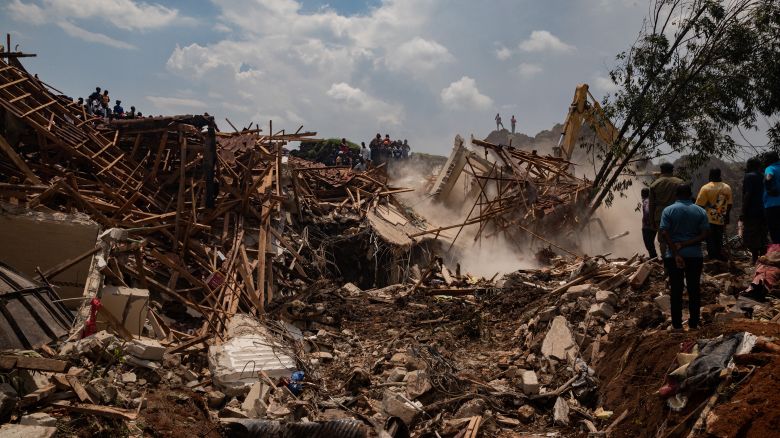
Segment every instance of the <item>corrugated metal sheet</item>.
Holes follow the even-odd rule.
[[[73,316],[59,301],[59,297],[50,287],[39,284],[27,278],[7,265],[0,263],[0,349],[30,349],[59,339],[67,335],[73,320]]]

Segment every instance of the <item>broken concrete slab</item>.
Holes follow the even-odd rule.
[[[575,300],[580,297],[585,297],[593,295],[597,290],[596,286],[588,283],[579,285],[571,286],[567,291],[562,297],[563,301],[568,301]]]
[[[26,425],[35,426],[52,427],[56,427],[57,420],[53,417],[46,413],[42,412],[38,412],[29,414],[22,417],[19,424]]]
[[[597,303],[606,303],[613,307],[617,306],[618,302],[618,297],[614,292],[604,290],[600,290],[596,292],[595,298]]]
[[[671,315],[671,299],[669,294],[665,294],[655,297],[654,301],[657,307],[666,315]]]
[[[532,395],[539,394],[540,389],[540,385],[535,371],[531,370],[522,370],[520,376],[522,384],[523,393],[527,395]]]
[[[209,347],[208,355],[209,367],[214,384],[222,391],[231,396],[245,393],[257,380],[257,373],[262,370],[273,379],[281,377],[289,377],[296,366],[294,359],[289,355],[284,353],[282,345],[278,344],[257,319],[245,314],[237,314],[230,320],[227,330],[227,341],[223,344]]]
[[[58,432],[56,427],[37,426],[33,425],[13,424],[6,424],[0,427],[0,437],[5,438],[51,438]]]
[[[382,403],[382,409],[386,415],[400,418],[405,424],[409,425],[413,422],[421,407],[408,400],[402,395],[389,389],[384,392]]]
[[[600,303],[593,303],[588,311],[588,315],[593,317],[597,317],[605,319],[609,319],[615,312],[613,307],[605,302]]]
[[[565,426],[569,424],[569,419],[570,409],[568,403],[561,397],[557,397],[553,410],[553,418],[555,423],[561,425]]]
[[[578,352],[578,348],[575,342],[565,317],[558,316],[554,318],[550,328],[545,336],[541,347],[541,351],[544,356],[554,358],[560,360],[566,360],[573,361]]]
[[[270,393],[270,388],[263,382],[258,381],[254,383],[241,406],[241,409],[246,413],[249,418],[259,418],[264,416],[268,409],[268,404],[267,400]]]
[[[125,351],[130,354],[140,359],[156,361],[162,361],[164,355],[166,350],[157,340],[149,338],[142,337],[138,339],[134,339],[126,346]]]
[[[133,335],[140,335],[142,331],[147,318],[149,299],[149,290],[117,286],[106,286],[102,288],[100,297],[102,306]],[[103,321],[103,318],[98,317],[98,328],[101,329],[108,327],[108,323]]]
[[[417,370],[410,372],[404,377],[404,381],[407,382],[406,389],[407,394],[410,399],[413,400],[421,396],[433,388],[432,387],[427,371],[422,370]]]

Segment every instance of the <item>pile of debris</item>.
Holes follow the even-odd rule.
[[[776,258],[772,251],[756,272],[742,261],[706,264],[702,293],[704,330],[677,334],[669,329],[669,302],[660,262],[636,256],[625,259],[579,256],[561,238],[546,238],[545,226],[574,222],[574,213],[589,183],[570,174],[568,161],[472,139],[494,162],[464,149],[461,138],[431,192],[444,203],[467,165],[475,202],[465,218],[452,227],[433,227],[395,196],[410,190],[393,185],[382,166],[361,173],[286,156],[285,145],[317,134],[253,129],[220,132],[212,116],[191,115],[105,122],[89,118],[83,109],[54,93],[13,59],[0,64],[0,150],[9,159],[0,163],[0,229],[7,244],[0,253],[0,434],[89,436],[102,435],[208,436],[453,437],[597,434],[631,436],[696,433],[725,436],[766,432],[777,420],[777,411],[758,405],[750,391],[754,381],[768,385],[780,369],[780,300],[776,300]],[[536,256],[541,267],[485,278],[444,257],[443,231],[479,223],[477,238],[503,233],[518,244],[529,239],[546,244]],[[44,236],[52,246],[24,247],[27,236]],[[761,393],[771,406],[779,392],[766,390]],[[67,289],[78,296],[59,297]]]

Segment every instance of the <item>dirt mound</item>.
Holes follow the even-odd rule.
[[[604,407],[615,412],[616,417],[627,411],[627,417],[616,426],[613,437],[643,437],[687,435],[701,410],[702,404],[712,391],[692,394],[685,408],[679,412],[672,412],[655,392],[664,385],[666,374],[671,371],[675,357],[683,343],[746,331],[759,336],[780,336],[780,325],[748,320],[734,320],[727,323],[710,325],[697,332],[683,333],[671,333],[666,331],[642,332],[628,330],[616,333],[615,339],[622,340],[605,347],[605,355],[599,363],[597,370]],[[729,402],[719,404],[714,412],[724,420],[719,420],[716,430],[725,432],[715,436],[772,436],[758,432],[769,430],[777,431],[780,414],[771,410],[780,403],[780,392],[778,388],[780,359],[774,356],[769,364],[756,370],[755,374],[740,385],[740,389]],[[762,419],[751,425],[751,418]]]

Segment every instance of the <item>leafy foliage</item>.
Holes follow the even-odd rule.
[[[617,55],[618,66],[610,72],[611,80],[621,88],[603,102],[608,115],[619,122],[619,140],[597,152],[603,163],[597,175],[591,200],[591,213],[601,204],[612,200],[615,194],[631,186],[626,177],[631,175],[630,164],[639,157],[652,159],[671,152],[687,156],[691,166],[704,163],[711,157],[733,157],[741,148],[729,133],[736,127],[755,128],[758,116],[772,117],[780,111],[780,89],[778,79],[780,72],[780,3],[775,0],[653,0],[651,11],[634,45],[627,51]],[[776,145],[780,139],[780,127],[776,122],[769,133]]]

